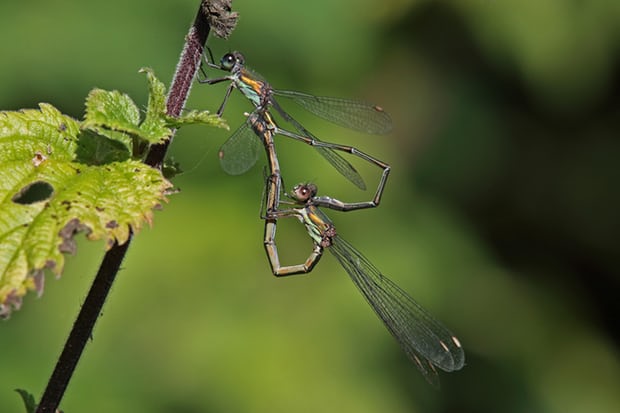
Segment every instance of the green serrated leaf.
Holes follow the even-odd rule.
[[[14,159],[20,159],[28,156],[32,157],[37,153],[43,156],[52,155],[54,147],[61,146],[67,149],[61,153],[53,155],[62,161],[71,160],[78,144],[77,136],[80,126],[78,122],[72,118],[63,115],[51,105],[42,103],[39,110],[33,109],[28,109],[17,112],[0,112],[0,139],[4,139],[1,145],[6,146],[0,153],[0,165],[6,167],[8,162]],[[0,180],[0,190],[4,185]]]
[[[41,103],[40,110],[26,110],[18,112],[0,112],[0,316],[8,316],[13,308],[19,308],[23,296],[30,290],[43,291],[43,269],[51,269],[57,276],[62,273],[64,262],[63,253],[75,252],[74,234],[83,230],[90,240],[105,239],[109,247],[116,241],[121,244],[127,241],[131,227],[135,233],[152,218],[152,209],[164,201],[166,190],[172,186],[158,171],[129,158],[126,147],[121,143],[88,131],[81,131],[77,122],[49,105]]]
[[[155,76],[151,69],[143,68],[141,72],[146,73],[149,86],[149,100],[144,122],[140,123],[140,114],[138,108],[130,97],[118,91],[107,91],[99,89],[92,90],[87,97],[85,118],[82,127],[114,140],[118,140],[127,146],[130,152],[140,155],[142,151],[136,150],[144,146],[139,140],[153,144],[163,142],[171,136],[172,132],[167,123],[167,118],[165,114],[165,86]]]
[[[165,113],[166,109],[165,100],[165,96],[166,90],[164,84],[156,78],[151,68],[143,68],[139,71],[146,74],[149,86],[149,98],[144,122],[140,126],[142,133],[150,143],[156,143],[161,142],[169,138],[172,133],[171,129],[167,125]]]
[[[100,128],[129,133],[129,134],[140,135],[140,116],[139,109],[129,96],[118,91],[110,91],[99,89],[93,89],[87,97],[85,118],[82,126],[85,128]]]
[[[124,144],[130,153],[137,157],[141,155],[145,146],[144,141],[153,144],[164,142],[172,135],[172,128],[177,128],[184,125],[200,123],[228,129],[226,122],[219,116],[211,114],[207,111],[191,111],[179,117],[171,117],[166,114],[166,90],[164,84],[158,80],[151,68],[141,68],[140,72],[146,74],[149,87],[149,99],[144,121],[140,123],[139,111],[136,105],[128,96],[117,91],[107,91],[99,89],[95,89],[90,92],[87,98],[85,119],[82,125],[83,129],[93,132]]]
[[[166,90],[165,86],[155,75],[152,69],[144,67],[140,69],[138,72],[146,74],[149,87],[149,99],[147,107],[147,111],[144,123],[151,122],[156,118],[161,118],[166,112],[165,96]]]

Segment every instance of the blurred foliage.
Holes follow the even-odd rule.
[[[620,4],[616,0],[568,1],[464,0],[444,1],[362,0],[297,2],[235,0],[241,19],[229,41],[211,40],[216,57],[233,48],[244,52],[248,63],[278,87],[367,100],[382,104],[393,116],[396,131],[389,137],[367,137],[297,114],[321,138],[355,145],[394,166],[381,208],[347,214],[330,213],[341,233],[458,335],[465,347],[469,364],[460,372],[442,375],[442,391],[430,389],[392,340],[332,258],[325,257],[311,275],[281,279],[271,276],[262,246],[262,223],[259,218],[263,171],[258,166],[239,178],[220,172],[216,150],[230,133],[197,126],[182,129],[171,150],[186,172],[174,181],[182,190],[155,218],[154,228],[137,237],[63,403],[63,411],[236,412],[413,412],[614,412],[620,410],[617,314],[620,262],[618,205],[620,105],[618,55]],[[73,117],[82,115],[82,98],[93,87],[121,90],[147,103],[139,67],[152,66],[162,79],[170,78],[198,2],[81,2],[70,0],[62,2],[2,2],[0,6],[1,64],[0,69],[0,109],[11,110],[51,102]],[[14,412],[23,407],[13,388],[43,389],[101,257],[103,245],[80,243],[77,256],[69,259],[63,281],[47,280],[45,298],[31,303],[0,327],[0,411]],[[280,139],[279,151],[287,185],[313,179],[324,194],[348,200],[368,197],[331,171],[308,147]],[[310,252],[303,228],[290,224],[280,232],[282,248],[295,260]],[[187,109],[217,109],[226,86],[195,86]],[[235,93],[225,113],[231,127],[240,124],[250,105]]]

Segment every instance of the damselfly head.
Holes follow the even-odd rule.
[[[234,51],[224,55],[220,61],[220,65],[222,69],[228,71],[232,71],[235,66],[239,65],[243,66],[245,62],[244,56],[240,52]]]
[[[295,200],[300,203],[304,203],[315,196],[316,196],[318,189],[316,185],[311,183],[305,184],[299,184],[294,187],[291,196]]]

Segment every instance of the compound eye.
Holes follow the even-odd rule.
[[[316,195],[316,186],[313,184],[297,184],[293,189],[293,196],[297,201],[302,202],[306,202],[310,199]]]
[[[234,65],[236,61],[235,57],[232,53],[228,53],[222,57],[221,61],[221,65],[223,69],[230,70]]]
[[[293,190],[291,194],[292,198],[296,200],[297,201],[301,202],[305,201],[304,197],[305,191],[305,185],[300,184],[293,186]]]

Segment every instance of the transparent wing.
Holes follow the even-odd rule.
[[[352,165],[333,149],[323,146],[315,146],[315,148],[337,171],[360,189],[365,190],[366,186],[362,177]],[[318,142],[323,142],[312,134],[286,112],[281,107],[277,102],[272,101],[272,105],[277,112],[288,122],[295,127],[301,135],[297,135],[277,127],[277,133],[296,139],[304,141],[311,140]]]
[[[321,146],[314,146],[318,153],[324,157],[338,172],[359,188],[363,190],[366,190],[366,185],[362,177],[353,166],[333,149]],[[298,140],[306,141],[309,140],[313,140],[318,142],[322,142],[317,138],[306,130],[303,136],[278,128],[274,129],[276,133],[282,135]]]
[[[333,149],[322,147],[317,147],[316,149],[320,155],[322,155],[337,171],[360,189],[362,190],[366,190],[366,185],[361,176],[353,166],[335,151]]]
[[[328,248],[348,273],[355,284],[412,361],[416,364],[427,380],[433,384],[438,386],[438,376],[434,366],[448,372],[458,370],[463,367],[465,360],[464,352],[460,344],[453,334],[436,320],[410,296],[393,282],[386,277],[358,251],[344,239],[337,236],[333,238],[333,244]]]
[[[248,122],[244,122],[221,147],[219,151],[219,157],[222,168],[226,173],[233,175],[239,175],[244,173],[252,167],[258,160],[261,144],[260,138],[255,135],[253,131],[249,126]]]
[[[367,103],[339,98],[315,96],[296,91],[274,90],[273,94],[291,99],[310,112],[324,119],[344,127],[370,134],[385,134],[390,132],[392,128],[392,122],[390,116],[380,107]]]

